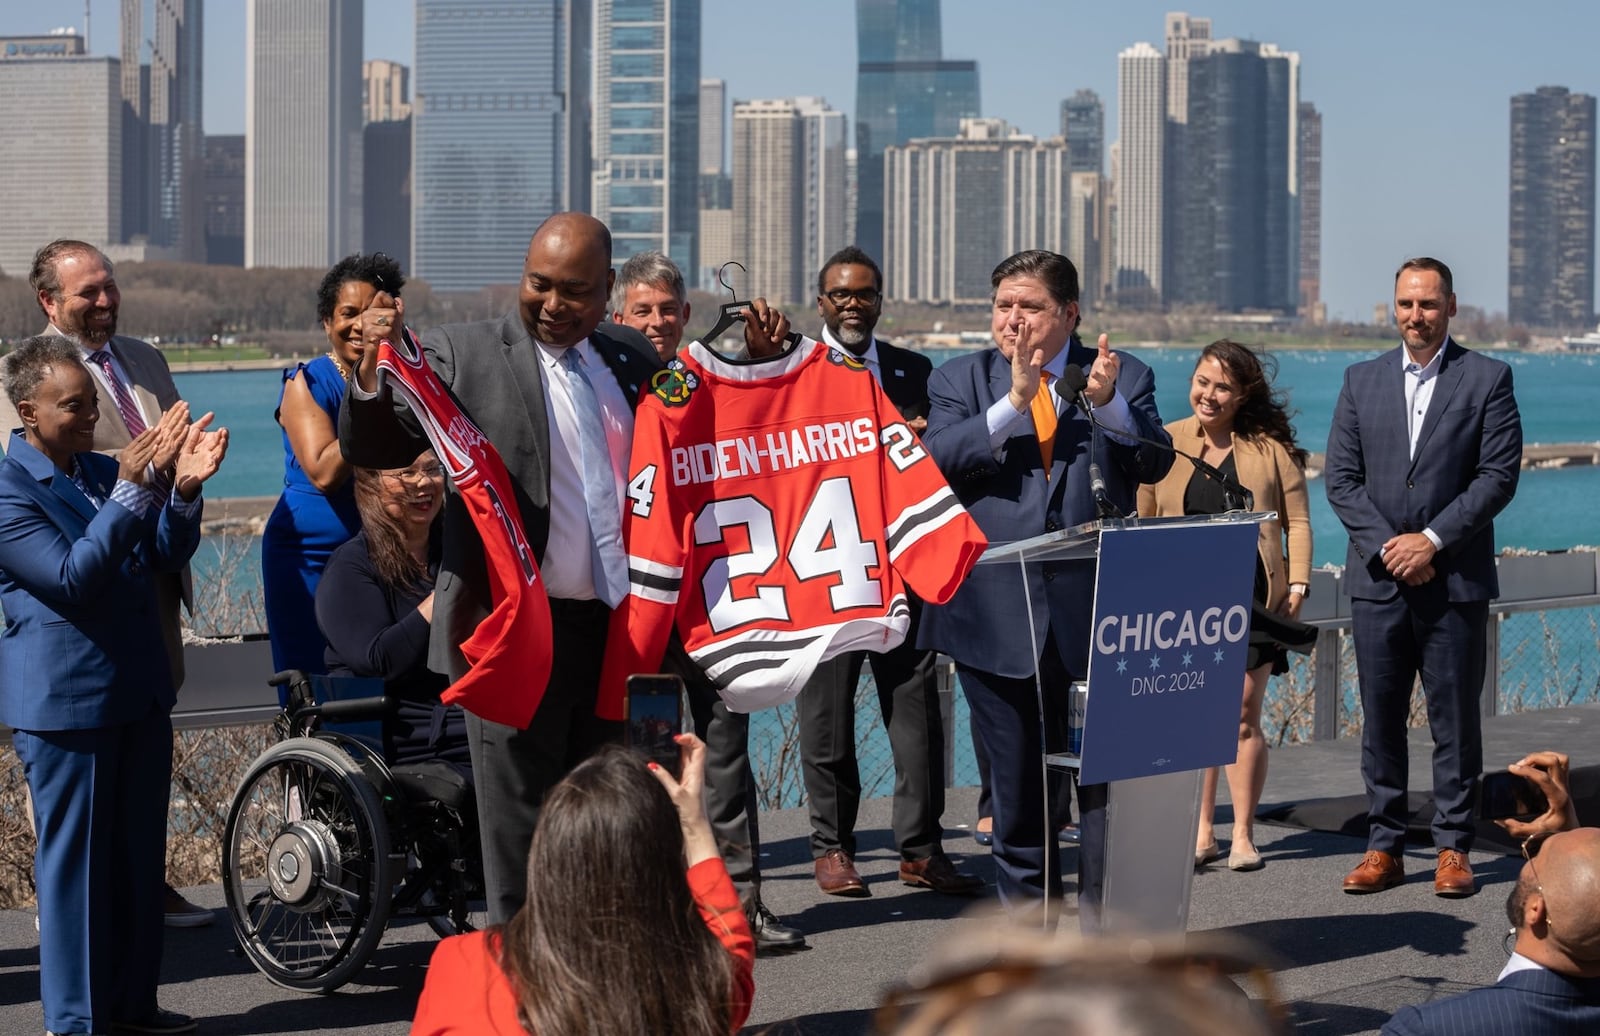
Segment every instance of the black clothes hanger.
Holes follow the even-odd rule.
[[[760,362],[773,357],[767,357],[756,360],[730,357],[720,352],[716,347],[717,342],[737,323],[744,322],[743,311],[750,306],[749,300],[740,300],[734,288],[725,280],[725,273],[729,266],[737,267],[743,272],[748,273],[747,268],[737,261],[728,261],[719,268],[717,276],[718,283],[731,295],[732,301],[720,305],[717,322],[699,340],[707,348],[724,360],[733,363]],[[791,331],[786,337],[788,346],[784,354],[800,343],[802,335]]]

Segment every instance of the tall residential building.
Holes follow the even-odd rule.
[[[122,196],[122,118],[120,62],[114,58],[84,56],[83,39],[76,35],[0,38],[0,126],[6,127],[7,156],[0,166],[0,273],[26,279],[35,250],[59,236],[77,238],[102,246],[120,240]]]
[[[663,252],[685,272],[698,269],[697,251],[700,150],[700,0],[595,0],[595,23],[592,212],[611,230],[615,263],[646,250]]]
[[[856,106],[857,198],[855,239],[864,250],[882,261],[884,214],[884,149],[919,138],[955,136],[962,119],[977,117],[981,110],[976,62],[943,60],[940,0],[857,0],[858,72]]]
[[[363,64],[363,99],[364,121],[368,123],[398,121],[409,117],[411,113],[410,88],[410,70],[408,66],[390,60],[374,59]]]
[[[1105,254],[1109,247],[1109,186],[1105,176],[1096,171],[1073,171],[1070,180],[1070,204],[1066,218],[1068,233],[1065,254],[1073,260],[1079,271],[1081,301],[1088,307],[1099,302],[1109,290]],[[1069,162],[1073,154],[1069,141],[1068,148]]]
[[[241,135],[208,135],[205,139],[203,189],[205,215],[206,263],[216,265],[242,266],[244,261],[245,163],[245,136]]]
[[[699,92],[699,161],[700,173],[704,176],[720,176],[726,173],[726,112],[727,108],[726,83],[723,79],[705,78],[700,81]]]
[[[1302,318],[1318,324],[1325,322],[1326,314],[1320,291],[1321,263],[1322,117],[1313,104],[1303,101],[1299,105],[1299,114],[1297,127],[1298,145],[1296,154],[1299,192],[1299,289],[1298,293],[1299,313]]]
[[[415,65],[413,69],[413,203],[412,258],[415,275],[441,291],[475,291],[487,285],[517,283],[533,229],[555,211],[589,209],[592,33],[590,0],[536,0],[524,3],[485,4],[480,0],[416,0]]]
[[[1121,52],[1118,59],[1119,169],[1116,178],[1116,225],[1115,292],[1120,300],[1134,305],[1151,305],[1161,301],[1163,286],[1167,119],[1167,63],[1161,52],[1144,41]]]
[[[363,14],[361,0],[249,0],[246,11],[246,198],[245,263],[247,267],[323,267],[361,248],[363,242],[362,73]]]
[[[1061,136],[1067,141],[1073,173],[1090,172],[1101,175],[1104,171],[1104,105],[1097,93],[1088,89],[1079,89],[1073,96],[1061,102]]]
[[[1179,164],[1168,156],[1165,301],[1210,306],[1225,312],[1252,310],[1294,311],[1298,285],[1298,225],[1291,189],[1298,173],[1293,166],[1297,57],[1250,40],[1212,40],[1208,49],[1187,58],[1188,110],[1185,123],[1171,130],[1184,138]]]
[[[203,178],[202,45],[203,39],[202,0],[122,0],[120,17],[123,130],[123,239],[141,238],[178,259],[200,263],[205,257]]]
[[[973,304],[987,302],[991,293],[991,275],[996,259],[1025,249],[1041,248],[1064,253],[1070,252],[1069,215],[1072,205],[1072,179],[1065,141],[1059,137],[1043,140],[1013,132],[1005,122],[995,119],[966,119],[956,137],[920,139],[886,149],[884,162],[886,202],[884,267],[887,294],[891,299]]]
[[[732,258],[744,264],[749,276],[742,280],[735,269],[732,283],[742,297],[762,296],[800,305],[812,298],[814,279],[827,257],[848,243],[845,207],[847,198],[846,161],[847,128],[844,114],[830,108],[819,98],[803,97],[777,100],[736,101],[733,107],[733,255],[709,256],[711,266]],[[708,291],[716,284],[713,278],[704,285]]]
[[[1596,97],[1571,93],[1564,87],[1546,86],[1511,99],[1508,315],[1512,323],[1551,329],[1588,327],[1595,321],[1596,159]]]
[[[1209,48],[1212,32],[1212,21],[1208,18],[1191,17],[1185,12],[1168,12],[1165,17],[1165,57],[1167,61],[1167,83],[1166,90],[1168,118],[1180,123],[1186,121],[1189,103],[1188,68],[1187,62],[1193,57],[1206,53]]]

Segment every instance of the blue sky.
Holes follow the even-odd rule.
[[[1471,0],[1424,4],[1353,0],[1312,3],[1301,0],[1213,0],[1186,7],[1192,15],[1212,17],[1214,34],[1268,40],[1302,55],[1302,96],[1322,110],[1324,123],[1323,294],[1334,316],[1367,320],[1374,304],[1388,299],[1394,267],[1409,254],[1434,254],[1453,265],[1460,302],[1503,311],[1506,297],[1509,97],[1547,84],[1600,94],[1600,5],[1588,0],[1527,0],[1514,6]],[[1057,132],[1059,101],[1083,86],[1097,91],[1107,103],[1107,140],[1115,138],[1117,52],[1142,39],[1161,47],[1164,13],[1183,6],[1144,0],[944,0],[944,54],[978,60],[984,112],[1039,135]],[[703,75],[727,79],[731,98],[750,99],[812,93],[853,114],[855,83],[854,0],[703,0]],[[206,130],[213,133],[243,132],[244,0],[215,0],[206,7]],[[367,56],[411,61],[413,8],[402,0],[368,0],[365,19]],[[82,21],[82,3],[0,0],[0,34],[19,34]],[[93,0],[92,51],[114,54],[119,2]]]

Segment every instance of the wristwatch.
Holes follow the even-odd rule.
[[[1298,593],[1303,599],[1309,597],[1309,585],[1304,583],[1294,583],[1289,586],[1289,593]]]

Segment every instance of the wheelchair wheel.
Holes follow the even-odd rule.
[[[389,913],[392,883],[388,833],[379,797],[348,753],[323,740],[301,737],[275,744],[251,766],[234,797],[227,820],[222,864],[224,890],[235,933],[252,963],[274,983],[293,990],[329,992],[349,981],[365,964],[382,936]]]

